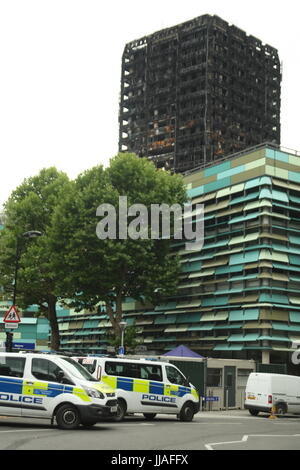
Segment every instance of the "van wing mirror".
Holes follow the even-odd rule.
[[[73,383],[65,374],[63,370],[59,370],[59,371],[57,375],[57,379],[59,383],[64,384],[70,384],[72,385]]]
[[[57,379],[59,383],[63,383],[63,381],[65,377],[65,373],[61,370],[59,370],[57,374]]]

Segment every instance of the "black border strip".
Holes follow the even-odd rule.
[[[178,409],[178,406],[175,404],[156,402],[141,401],[140,403],[143,405],[149,406],[162,407],[170,408],[174,408]]]

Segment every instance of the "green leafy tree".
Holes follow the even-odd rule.
[[[130,352],[134,352],[135,347],[139,345],[141,343],[140,342],[137,338],[137,328],[133,326],[130,326],[125,329],[124,334],[124,345],[126,353]],[[113,330],[110,330],[108,334],[108,341],[111,346],[115,348],[115,352],[117,352],[119,347],[121,346],[121,336],[116,336]]]
[[[175,292],[179,273],[178,258],[171,252],[171,240],[146,238],[134,239],[120,239],[118,232],[116,239],[99,239],[96,235],[96,227],[99,219],[96,215],[98,206],[105,203],[110,204],[116,209],[116,228],[119,221],[119,196],[127,196],[128,207],[134,204],[142,204],[150,209],[151,204],[178,204],[183,205],[186,200],[186,192],[182,177],[155,168],[153,164],[146,159],[142,159],[133,154],[120,153],[112,160],[107,170],[100,166],[86,171],[77,178],[68,196],[56,207],[52,229],[53,253],[57,253],[56,261],[68,267],[68,275],[62,280],[62,290],[66,290],[75,308],[92,308],[101,301],[106,303],[106,311],[109,317],[116,337],[120,336],[120,322],[122,318],[122,303],[127,296],[142,302],[149,301],[155,304],[168,295]],[[135,217],[129,217],[128,221],[132,222]]]
[[[70,184],[67,176],[53,167],[41,170],[38,175],[25,179],[23,183],[14,190],[5,205],[5,226],[0,232],[0,283],[4,288],[5,296],[13,295],[15,276],[15,269],[17,250],[19,255],[18,279],[16,287],[17,301],[17,306],[24,308],[36,303],[39,307],[39,313],[43,313],[49,320],[51,331],[51,349],[59,349],[59,333],[56,312],[56,304],[60,294],[57,289],[57,274],[53,269],[50,241],[50,230],[53,212],[59,200],[64,197],[64,193]],[[34,230],[41,232],[42,236],[28,241],[21,235],[25,232]]]

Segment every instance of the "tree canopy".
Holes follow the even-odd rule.
[[[18,256],[19,260],[17,292],[17,307],[24,308],[36,303],[42,313],[46,315],[49,320],[52,333],[51,346],[54,350],[59,348],[59,335],[56,314],[56,304],[59,294],[56,288],[57,275],[53,269],[50,242],[50,230],[53,212],[59,200],[64,197],[63,193],[69,184],[68,176],[53,167],[41,170],[39,174],[24,180],[22,184],[14,190],[5,205],[5,225],[0,234],[0,283],[4,288],[5,293],[13,293],[15,278],[15,267]],[[23,238],[22,234],[32,230],[41,232],[42,236],[31,240]]]
[[[152,206],[164,204],[169,207],[175,204],[183,205],[187,198],[182,176],[156,169],[152,163],[133,154],[120,153],[110,161],[110,165],[106,168],[100,165],[85,171],[72,181],[63,173],[54,168],[44,169],[37,175],[27,179],[13,192],[5,205],[5,227],[0,233],[0,285],[3,285],[6,293],[12,292],[16,257],[16,246],[18,241],[21,250],[18,270],[17,305],[24,308],[35,303],[48,318],[51,329],[51,349],[59,349],[60,344],[56,310],[56,301],[61,300],[78,309],[95,309],[100,302],[104,303],[116,337],[120,335],[120,322],[122,318],[122,302],[128,297],[142,302],[149,301],[154,304],[175,292],[180,269],[178,259],[172,250],[172,235],[174,222],[170,219],[171,230],[170,237],[163,237],[160,227],[154,237],[151,231],[150,210]],[[115,214],[111,220],[116,222],[115,234],[113,238],[104,233],[104,237],[99,237],[98,227],[105,221],[110,209]],[[35,240],[26,240],[21,236],[25,231],[38,230],[43,234]],[[124,197],[126,201],[126,221],[121,222]]]
[[[101,301],[106,303],[106,310],[116,335],[120,334],[119,323],[122,318],[122,303],[127,296],[140,301],[146,300],[156,303],[165,296],[174,292],[178,281],[179,267],[178,259],[171,251],[171,239],[151,239],[150,233],[148,238],[133,239],[129,237],[122,239],[118,237],[118,228],[116,239],[100,239],[95,235],[98,221],[97,208],[102,204],[109,204],[115,208],[117,228],[119,223],[120,197],[126,196],[128,207],[139,203],[150,209],[151,204],[183,204],[186,200],[186,190],[181,176],[156,169],[152,163],[133,154],[120,153],[111,160],[109,168],[95,167],[78,176],[67,198],[61,201],[55,212],[52,239],[56,241],[53,249],[58,254],[64,252],[65,257],[57,256],[57,262],[66,264],[69,268],[68,279],[63,279],[64,287],[68,284],[68,294],[77,308],[91,308]],[[130,216],[128,220],[129,225],[136,217]]]

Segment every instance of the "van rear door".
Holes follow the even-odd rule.
[[[257,409],[263,409],[261,408],[270,409],[272,406],[272,391],[271,384],[270,375],[261,373],[251,373],[248,379],[246,389],[246,404],[254,408],[257,407]]]

